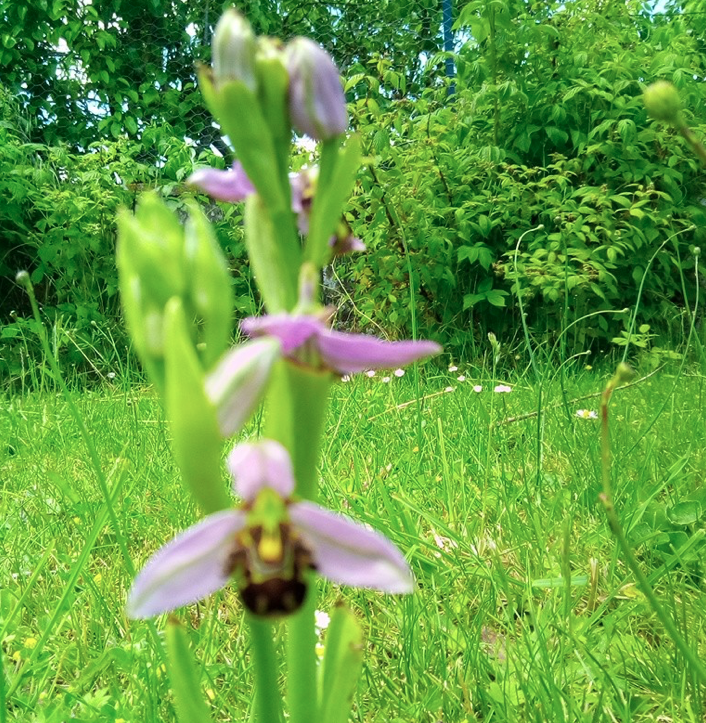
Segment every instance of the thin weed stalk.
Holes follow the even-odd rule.
[[[605,510],[610,529],[616,540],[626,563],[637,580],[641,590],[669,636],[691,669],[693,674],[699,678],[702,684],[706,682],[706,668],[681,634],[673,620],[660,601],[642,570],[627,540],[613,503],[611,476],[611,457],[609,431],[609,404],[613,391],[629,379],[632,373],[627,365],[621,363],[612,379],[608,383],[601,398],[601,461],[603,490],[599,498]]]

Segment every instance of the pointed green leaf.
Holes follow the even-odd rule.
[[[165,309],[164,325],[166,380],[166,407],[172,433],[174,454],[182,474],[183,481],[205,513],[210,513],[230,507],[230,500],[221,474],[221,435],[215,408],[206,395],[204,373],[189,335],[188,326],[181,301],[175,297],[169,301]]]
[[[356,687],[362,666],[363,638],[361,629],[353,613],[341,605],[334,610],[326,636],[326,642],[322,672],[322,697],[318,720],[327,723],[346,723],[350,714]]]
[[[170,617],[166,631],[166,642],[169,677],[174,696],[176,712],[179,723],[213,723],[208,708],[202,694],[197,667],[190,649],[186,633],[176,618]]]
[[[338,150],[339,139],[333,139],[324,143],[322,149],[320,172],[310,220],[310,226],[305,251],[305,260],[313,262],[316,267],[320,268],[327,263],[330,252],[328,244],[338,225],[343,214],[343,210],[352,190],[360,163],[361,154],[359,138],[353,136],[342,150]]]

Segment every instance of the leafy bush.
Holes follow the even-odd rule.
[[[24,294],[12,283],[17,270],[28,269],[45,317],[54,330],[55,349],[63,363],[79,369],[99,371],[106,361],[125,354],[126,340],[121,328],[115,257],[115,218],[119,207],[132,207],[142,190],[157,186],[177,211],[183,206],[184,179],[196,164],[215,164],[218,160],[209,151],[198,154],[192,146],[174,137],[172,129],[163,126],[147,128],[140,144],[124,138],[91,145],[85,153],[72,152],[65,146],[50,146],[28,143],[23,135],[18,108],[6,94],[0,98],[0,109],[5,119],[0,127],[0,195],[9,202],[0,205],[2,247],[0,270],[6,290],[0,301],[0,374],[14,379],[27,375],[31,361],[42,357],[30,318],[30,307]],[[243,246],[236,207],[210,207],[221,241],[233,260],[235,285],[243,313],[253,312],[250,277]]]
[[[353,282],[362,323],[389,320],[400,324],[402,336],[411,331],[410,277],[422,335],[432,334],[460,350],[471,345],[489,329],[511,336],[520,328],[518,295],[537,338],[554,339],[561,329],[593,312],[601,312],[572,327],[572,342],[579,346],[616,337],[625,317],[617,313],[635,304],[642,283],[640,321],[660,331],[694,293],[693,247],[704,242],[704,178],[693,156],[671,129],[648,119],[641,100],[643,81],[663,77],[673,81],[695,114],[689,118],[699,133],[706,133],[703,84],[693,79],[704,72],[694,39],[680,19],[662,27],[619,6],[605,19],[603,7],[590,2],[574,3],[546,15],[542,25],[511,3],[471,2],[462,11],[459,24],[471,26],[474,38],[460,53],[458,90],[450,102],[445,88],[431,89],[413,103],[394,99],[399,83],[379,63],[348,79],[360,98],[354,105],[355,122],[365,139],[371,162],[350,212],[355,231],[369,241],[369,254],[346,265],[345,272]]]

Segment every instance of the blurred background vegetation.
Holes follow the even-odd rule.
[[[673,129],[648,118],[640,96],[645,85],[662,77],[679,88],[689,124],[701,135],[706,130],[705,77],[706,11],[698,1],[661,2],[458,0],[444,6],[437,0],[259,1],[241,5],[257,31],[279,37],[312,36],[332,53],[344,76],[353,129],[363,138],[366,161],[347,211],[348,224],[368,245],[367,253],[337,261],[325,276],[330,301],[341,306],[339,324],[394,337],[424,336],[441,341],[453,358],[471,358],[491,330],[510,348],[521,343],[521,310],[536,346],[560,344],[563,356],[624,346],[632,313],[638,314],[631,341],[654,364],[679,350],[700,285],[693,250],[704,245],[706,196],[703,172]],[[127,338],[121,330],[114,254],[116,209],[132,206],[143,189],[156,187],[177,212],[187,198],[183,181],[197,166],[231,164],[228,148],[204,107],[195,80],[194,63],[209,60],[211,31],[226,2],[163,0],[0,0],[0,379],[24,385],[40,352],[26,300],[12,279],[20,268],[30,271],[60,359],[86,381],[109,373],[129,358]],[[242,243],[239,207],[204,200],[230,264],[241,316],[259,309]],[[314,161],[302,145],[296,164]]]

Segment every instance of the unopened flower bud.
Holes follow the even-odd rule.
[[[343,133],[347,129],[348,119],[344,94],[339,73],[330,56],[316,43],[306,38],[296,38],[288,44],[286,52],[289,75],[289,102],[291,119],[296,129],[317,140],[327,140]]]
[[[681,107],[680,98],[677,90],[671,83],[661,80],[652,84],[645,89],[643,96],[645,106],[652,117],[657,120],[668,122],[675,125],[679,122]]]
[[[21,270],[16,275],[15,280],[18,285],[27,287],[30,282],[30,276],[26,270]]]
[[[622,362],[618,365],[615,376],[616,386],[620,386],[629,382],[633,379],[635,375],[633,369],[627,364]]]
[[[240,81],[249,89],[254,92],[256,88],[255,61],[256,45],[255,37],[249,22],[235,9],[229,9],[222,16],[216,27],[213,40],[213,73],[216,87],[230,81]]]

